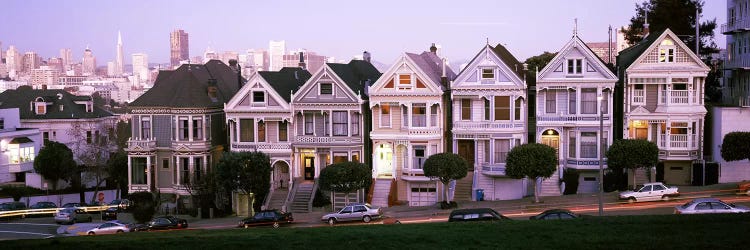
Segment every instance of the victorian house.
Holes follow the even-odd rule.
[[[384,206],[393,201],[407,202],[409,206],[423,206],[432,205],[439,201],[442,187],[437,181],[424,176],[422,168],[425,160],[432,154],[445,152],[449,137],[445,137],[446,127],[445,117],[449,114],[450,103],[445,101],[444,92],[449,88],[448,81],[454,79],[455,75],[448,65],[435,54],[437,49],[433,46],[430,52],[424,52],[420,54],[404,53],[394,63],[369,89],[370,105],[372,116],[372,129],[370,133],[373,147],[373,178],[376,178],[373,192],[372,203],[376,206]]]
[[[289,189],[295,176],[292,171],[292,143],[294,139],[293,124],[291,108],[291,96],[296,91],[310,78],[310,73],[302,68],[285,67],[278,71],[260,71],[252,75],[247,82],[227,104],[224,109],[229,130],[230,150],[234,152],[250,151],[267,153],[271,160],[272,171],[271,176],[271,189],[267,201],[264,205],[270,208],[283,209],[285,204]]]
[[[494,47],[487,43],[458,75],[451,85],[452,113],[453,152],[458,154],[469,162],[471,172],[462,180],[458,180],[455,192],[456,199],[464,195],[471,197],[472,190],[483,189],[485,200],[502,200],[523,198],[526,193],[526,180],[511,179],[505,176],[505,160],[510,149],[526,142],[527,116],[527,89],[524,77],[524,67],[501,43]],[[472,189],[461,190],[460,182],[467,182]]]
[[[132,135],[127,144],[129,192],[146,191],[158,191],[163,194],[190,195],[190,184],[199,180],[206,174],[227,145],[227,133],[225,125],[224,104],[232,98],[240,87],[243,81],[238,72],[231,67],[218,60],[211,60],[203,64],[184,64],[174,70],[160,71],[152,88],[130,104],[129,114],[132,118]]]
[[[364,154],[369,151],[368,133],[369,129],[369,110],[367,92],[367,87],[379,79],[380,73],[369,61],[361,60],[352,60],[348,64],[332,63],[327,63],[310,77],[304,85],[294,92],[291,98],[291,113],[293,117],[293,123],[294,136],[292,142],[292,177],[296,179],[291,207],[291,211],[307,211],[312,201],[312,195],[318,187],[314,182],[318,177],[322,169],[331,164],[349,161],[356,162],[364,162]],[[364,193],[360,193],[357,200],[364,201]]]
[[[537,126],[536,136],[539,142],[557,148],[559,163],[556,175],[542,182],[542,195],[560,195],[559,181],[565,173],[578,174],[578,193],[593,193],[598,191],[598,187],[600,156],[612,142],[612,95],[617,78],[605,64],[575,33],[572,38],[559,50],[557,54],[537,76],[537,110],[536,114]],[[606,167],[605,161],[602,166]],[[600,121],[602,126],[600,131]]]
[[[11,170],[15,175],[13,179],[19,182],[25,182],[25,173],[33,172],[33,158],[45,141],[54,141],[64,144],[72,150],[74,158],[78,164],[86,165],[99,164],[105,164],[110,152],[114,152],[116,148],[114,140],[116,124],[118,119],[115,115],[95,105],[92,96],[77,96],[60,89],[33,89],[29,86],[22,86],[17,89],[3,91],[0,95],[0,109],[17,108],[20,121],[20,125],[13,125],[12,120],[8,120],[8,126],[16,126],[20,128],[37,129],[41,135],[41,141],[33,137],[23,136],[10,140],[3,150],[17,147],[18,151],[11,151]],[[40,188],[45,187],[39,182],[31,185]]]
[[[639,43],[621,52],[618,57],[620,84],[618,88],[624,99],[617,103],[624,114],[621,123],[615,123],[615,128],[625,139],[644,139],[656,143],[659,148],[659,162],[651,178],[671,184],[682,185],[692,183],[692,162],[702,158],[703,150],[704,118],[707,112],[704,106],[704,85],[709,69],[671,30],[667,30],[649,34]]]

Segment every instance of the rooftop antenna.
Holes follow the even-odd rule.
[[[489,45],[489,40],[487,36],[486,37],[486,45]]]
[[[574,18],[574,23],[573,36],[577,36],[577,18]]]

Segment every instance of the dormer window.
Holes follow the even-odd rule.
[[[263,91],[253,91],[252,100],[252,102],[257,104],[264,103],[265,103],[265,92]]]
[[[42,102],[36,102],[35,105],[36,114],[39,115],[47,114],[46,113],[46,103]]]
[[[332,83],[320,83],[319,88],[320,88],[319,91],[320,95],[332,95],[333,93],[333,88]]]
[[[675,54],[675,47],[674,42],[670,39],[664,39],[661,43],[659,47],[659,63],[667,63],[674,62]]]
[[[570,74],[582,74],[582,71],[583,59],[568,59],[567,62],[567,73]]]
[[[409,74],[400,74],[402,75],[398,75],[398,84],[401,85],[411,85],[411,75]]]
[[[490,68],[486,68],[481,70],[481,77],[483,80],[488,79],[493,79],[495,78],[494,73],[494,69]]]

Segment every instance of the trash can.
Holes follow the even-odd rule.
[[[484,201],[484,190],[482,189],[477,189],[476,192],[476,200],[479,201]]]

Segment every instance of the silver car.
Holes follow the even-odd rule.
[[[57,224],[63,223],[68,223],[73,224],[79,222],[92,222],[92,215],[88,214],[82,209],[73,207],[75,208],[65,208],[60,210],[56,213],[54,219]]]
[[[750,208],[741,205],[737,205],[726,203],[718,199],[712,198],[698,198],[700,199],[695,199],[683,205],[675,207],[675,214],[699,214],[722,213],[743,213],[750,212]]]
[[[380,208],[372,208],[370,204],[362,203],[354,203],[346,206],[337,212],[324,215],[321,219],[321,221],[326,222],[331,225],[333,225],[338,222],[349,221],[358,221],[360,220],[366,223],[368,223],[374,219],[378,219],[382,217],[383,213]]]
[[[124,224],[117,222],[108,222],[103,224],[102,224],[97,227],[92,229],[88,231],[87,232],[88,235],[107,234],[117,234],[121,233],[130,232],[130,228],[129,225]]]

